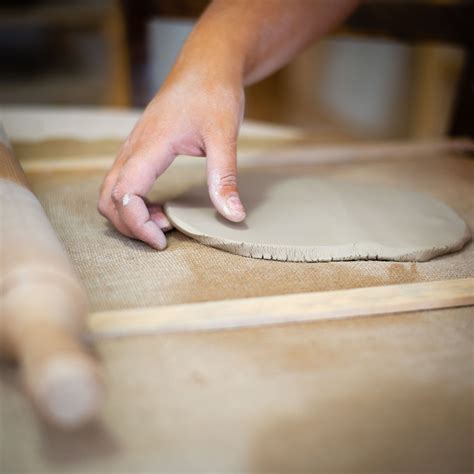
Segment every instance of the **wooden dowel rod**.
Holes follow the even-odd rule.
[[[239,165],[253,165],[258,164],[263,166],[290,165],[309,165],[329,163],[346,163],[361,161],[379,161],[387,159],[400,160],[413,159],[419,156],[437,156],[448,153],[466,153],[474,151],[474,141],[467,139],[442,139],[438,140],[427,140],[369,143],[357,143],[342,145],[329,145],[317,144],[297,146],[286,148],[273,149],[269,151],[239,156]]]
[[[229,300],[220,301],[91,313],[88,320],[91,336],[95,339],[101,339],[157,333],[223,329],[328,320],[332,320],[425,310],[474,305],[474,278],[383,286],[342,290]]]
[[[42,415],[54,424],[64,428],[74,428],[96,416],[102,398],[103,386],[100,370],[96,361],[82,343],[81,339],[86,328],[87,302],[84,291],[39,202],[27,187],[26,178],[1,130],[0,135],[0,204],[2,228],[2,241],[0,287],[0,355],[16,358],[20,363],[25,386],[35,406]]]
[[[444,153],[466,153],[474,151],[474,142],[469,139],[441,139],[443,140],[370,143],[363,144],[327,145],[320,144],[280,146],[276,140],[275,145],[266,150],[239,149],[238,156],[239,166],[309,165],[327,163],[367,161],[367,160],[376,161],[386,159],[400,160],[413,158],[419,155],[427,155],[438,156]],[[101,156],[91,157],[76,157],[49,159],[39,158],[32,160],[25,161],[23,165],[26,173],[56,172],[93,171],[107,171],[113,163],[115,156]],[[196,164],[198,160],[194,157],[181,156],[177,162],[177,165]]]

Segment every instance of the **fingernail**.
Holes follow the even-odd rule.
[[[173,228],[170,222],[166,216],[160,216],[158,219],[158,224],[162,231],[165,232],[166,232],[172,229]]]
[[[158,224],[160,228],[172,226],[168,218],[162,212],[158,212],[156,213],[151,213],[151,217],[153,221],[154,221]]]
[[[155,239],[155,243],[154,247],[159,250],[164,250],[167,246],[167,242],[166,238],[163,233],[162,231],[159,236],[158,234]]]
[[[238,195],[233,193],[233,194],[229,195],[226,200],[226,206],[230,214],[236,217],[245,217],[245,211],[243,206],[240,200]]]
[[[170,222],[166,216],[162,215],[163,216],[160,216],[158,220],[159,222],[160,227],[169,227],[171,226]]]
[[[159,227],[157,223],[151,220],[150,220],[145,223],[143,227],[144,235],[139,238],[145,241],[150,244],[149,245],[158,250],[162,250],[166,248],[167,243],[166,238],[163,232]]]

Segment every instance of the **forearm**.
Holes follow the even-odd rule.
[[[239,78],[245,86],[258,81],[285,65],[297,53],[313,41],[323,36],[346,18],[357,4],[356,0],[214,0],[199,21],[184,47],[173,72],[178,73],[191,64],[198,70],[200,65],[211,75],[232,75]]]

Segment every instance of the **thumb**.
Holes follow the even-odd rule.
[[[216,141],[206,144],[207,166],[207,178],[209,193],[212,202],[219,213],[227,219],[234,222],[240,222],[244,220],[246,216],[245,210],[239,197],[237,185],[237,171],[236,140],[232,139],[228,141]]]

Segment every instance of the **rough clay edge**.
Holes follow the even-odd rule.
[[[237,241],[223,240],[203,234],[189,226],[170,216],[168,212],[168,203],[164,203],[164,210],[168,218],[176,229],[191,238],[203,244],[234,254],[257,259],[274,260],[288,262],[304,262],[308,263],[367,260],[380,261],[417,261],[421,262],[430,260],[436,257],[461,250],[471,239],[471,232],[467,224],[460,216],[456,215],[464,224],[464,232],[461,238],[441,247],[435,247],[430,249],[422,248],[411,252],[406,249],[398,249],[368,242],[350,246],[346,245],[338,246],[338,257],[329,256],[328,246],[301,246],[288,249],[287,246],[254,244],[251,249],[249,245]],[[378,248],[377,253],[373,253],[374,246]]]

